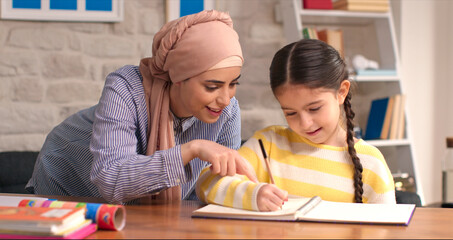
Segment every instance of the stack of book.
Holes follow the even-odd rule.
[[[97,230],[96,224],[92,224],[92,220],[85,218],[85,208],[65,209],[59,209],[38,207],[34,208],[22,207],[10,207],[0,206],[0,238],[5,239],[44,239],[48,238],[55,239],[83,239]]]
[[[389,10],[389,1],[387,0],[333,0],[333,9],[339,10],[358,11],[379,12],[388,12]]]
[[[126,215],[125,207],[121,205],[116,205],[97,203],[93,203],[62,201],[51,200],[46,198],[37,198],[31,199],[12,196],[0,196],[0,239],[82,239],[93,233],[98,229],[113,230],[118,231],[123,229],[125,225]]]
[[[317,30],[316,28],[310,27],[305,27],[302,32],[304,40],[305,39],[318,39],[325,42],[335,48],[340,54],[344,59],[344,47],[343,34],[343,30],[339,29],[327,29]]]
[[[405,95],[401,94],[397,94],[395,95],[383,98],[375,99],[372,101],[369,114],[364,138],[365,140],[386,139],[403,139],[405,130],[405,116],[404,112],[405,106]]]

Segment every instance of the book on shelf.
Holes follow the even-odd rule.
[[[367,140],[379,139],[381,138],[381,134],[383,129],[387,111],[389,104],[389,97],[384,97],[386,98],[381,98],[372,100],[367,122],[364,139]]]
[[[404,112],[405,106],[405,100],[406,98],[404,94],[398,94],[396,95],[395,96],[395,105],[394,110],[392,114],[391,127],[389,135],[389,139],[400,139],[404,138],[405,122],[405,116]]]
[[[229,219],[256,220],[281,221],[299,221],[322,222],[347,223],[374,224],[385,224],[408,225],[415,209],[415,204],[372,204],[350,203],[336,202],[326,201],[317,196],[310,198],[291,198],[283,205],[281,210],[266,212],[252,211],[222,206],[213,204],[209,204],[192,212],[192,217],[216,218]]]
[[[4,206],[0,206],[0,237],[17,238],[23,236],[41,238],[61,238],[74,237],[83,238],[96,231],[96,225],[92,226],[92,221],[85,219],[85,208],[57,208],[59,209],[38,207],[34,208]]]
[[[340,54],[343,59],[344,57],[344,49],[343,30],[341,29],[325,29],[317,31],[318,39],[325,42],[330,45],[337,50]]]
[[[404,111],[405,95],[401,94],[398,94],[391,96],[372,100],[366,128],[364,140],[387,139],[404,139],[405,123],[405,116]]]
[[[405,106],[406,97],[404,94],[400,94],[399,97],[400,98],[399,103],[399,107],[398,116],[395,123],[397,126],[395,131],[397,132],[392,136],[390,137],[395,137],[390,139],[402,139],[404,138],[405,124],[405,110],[404,112]]]
[[[302,0],[304,10],[305,9],[331,9],[333,8],[332,1],[333,0]]]
[[[314,28],[310,27],[306,27],[302,30],[303,36],[303,38],[306,39],[319,39],[318,35],[318,31]]]
[[[389,97],[389,98],[386,110],[383,124],[381,132],[380,139],[387,139],[389,138],[389,134],[391,122],[392,113],[395,100],[395,96],[394,96]]]
[[[379,12],[388,12],[390,8],[388,0],[334,0],[332,4],[332,8],[338,10],[358,11]]]

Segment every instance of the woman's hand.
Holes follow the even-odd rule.
[[[240,155],[237,151],[224,146],[214,142],[206,140],[194,140],[181,146],[181,150],[183,159],[185,165],[191,160],[197,157],[200,159],[211,163],[211,172],[214,174],[218,174],[222,176],[232,176],[236,174],[246,175],[250,180],[254,182],[258,182],[254,172],[250,165]]]
[[[276,185],[272,184],[266,184],[259,189],[257,196],[257,203],[259,211],[275,211],[281,209],[282,206],[284,202],[288,200],[288,192],[278,188]]]

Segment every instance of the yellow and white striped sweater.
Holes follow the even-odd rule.
[[[256,132],[238,151],[252,166],[260,183],[253,183],[244,176],[240,175],[222,177],[210,173],[209,167],[205,168],[201,173],[197,183],[196,191],[199,198],[204,202],[251,210],[258,210],[256,198],[259,188],[270,181],[259,144],[258,139],[262,139],[265,148],[270,160],[270,165],[276,185],[280,188],[286,190],[291,195],[305,197],[320,196],[323,200],[341,202],[354,202],[353,167],[346,147],[337,147],[313,143],[297,134],[285,126],[271,126]],[[383,156],[379,150],[364,141],[360,140],[354,145],[363,167],[362,179],[364,184],[363,203],[396,203],[393,178]]]

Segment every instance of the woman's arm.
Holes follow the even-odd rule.
[[[108,76],[106,80],[104,90],[95,113],[95,120],[93,126],[93,133],[90,147],[94,157],[91,174],[91,180],[98,188],[103,197],[108,201],[114,203],[121,203],[170,187],[182,184],[192,178],[190,171],[185,171],[181,155],[180,145],[166,150],[157,151],[151,156],[145,156],[147,139],[146,132],[147,122],[146,105],[143,100],[142,107],[133,95],[144,94],[140,79],[134,68],[119,71]]]

